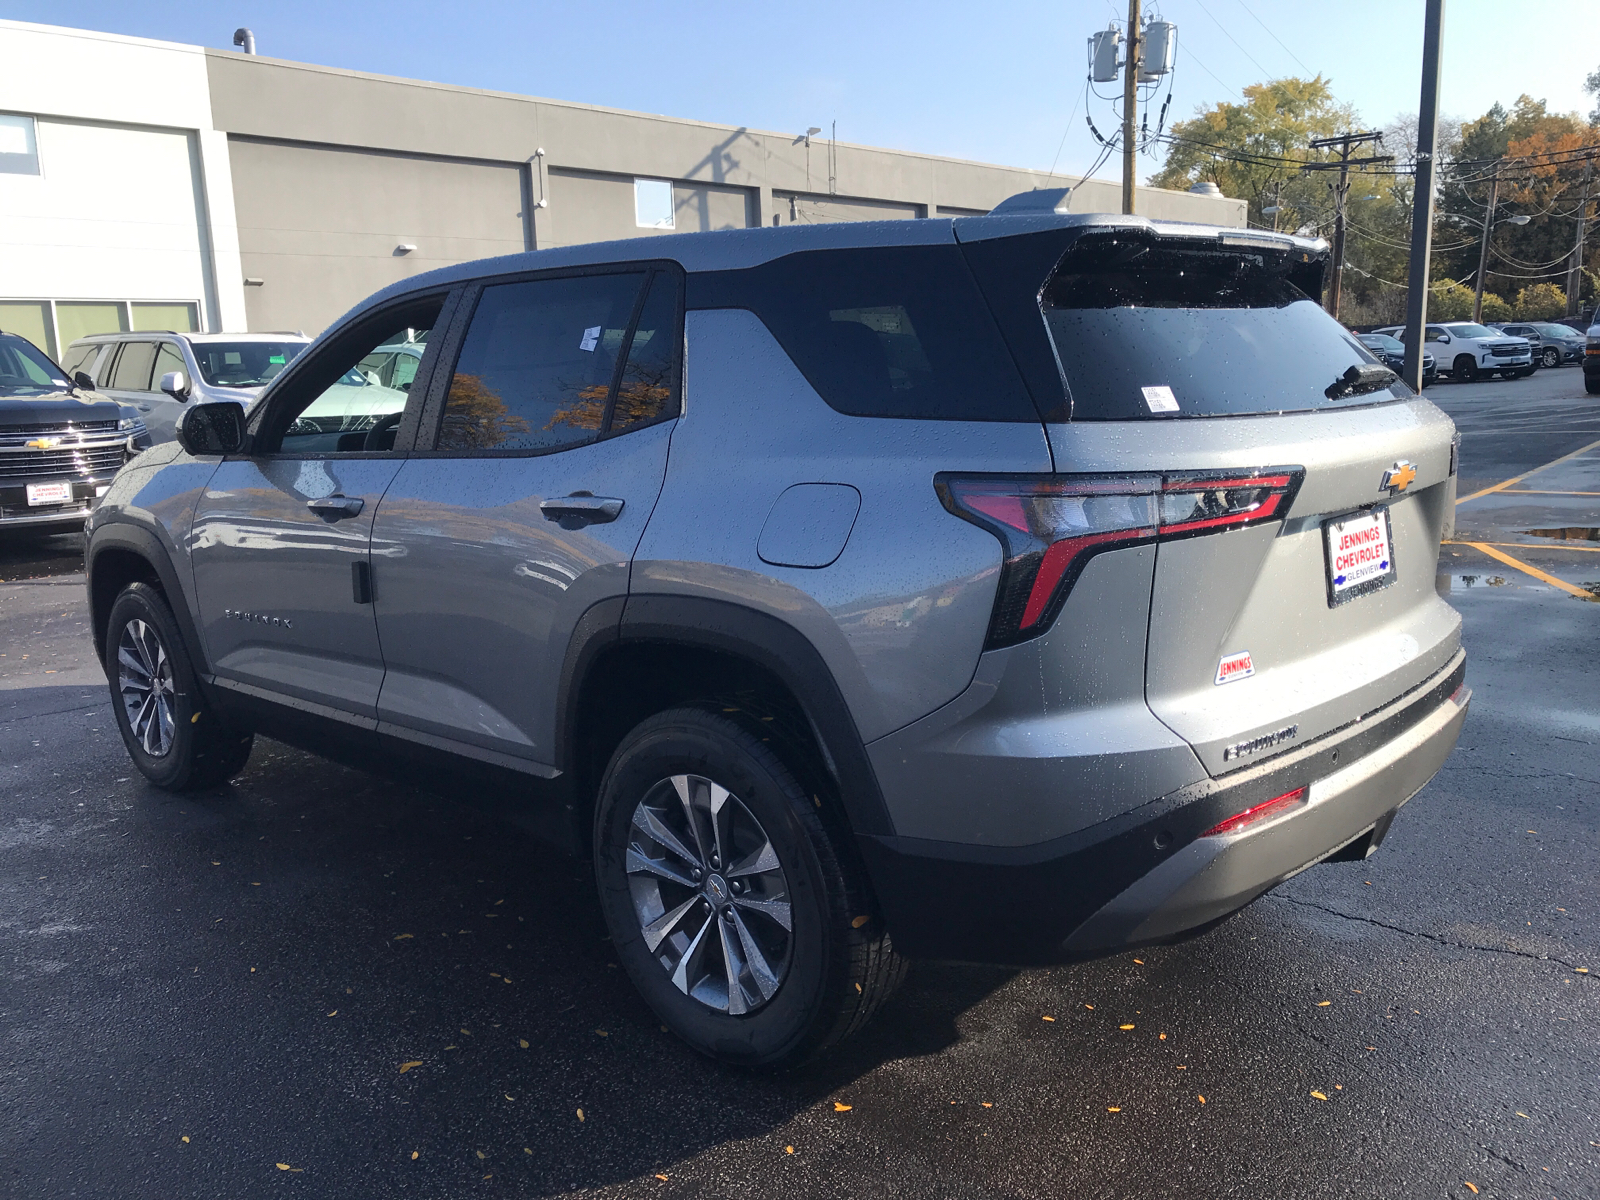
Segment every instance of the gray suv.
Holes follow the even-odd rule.
[[[786,227],[568,247],[445,268],[384,290],[338,321],[270,385],[248,415],[231,403],[190,408],[170,443],[125,467],[91,522],[87,551],[93,626],[129,755],[158,787],[202,788],[243,769],[256,731],[334,755],[436,758],[517,773],[528,801],[589,858],[620,961],[660,1019],[697,1050],[728,1062],[773,1066],[802,1060],[864,1023],[916,957],[1031,965],[1091,958],[1202,932],[1313,863],[1366,857],[1453,748],[1468,706],[1459,618],[1434,589],[1439,542],[1455,495],[1454,427],[1319,307],[1326,243],[1128,217],[1059,215],[1035,192],[980,218]],[[353,367],[406,331],[426,348],[412,384],[385,413],[339,392]]]

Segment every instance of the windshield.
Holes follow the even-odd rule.
[[[1310,259],[1302,253],[1117,233],[1089,235],[1072,244],[1040,296],[1044,314],[1071,397],[1073,420],[1152,419],[1297,411],[1409,397],[1412,393],[1376,357],[1295,283],[1321,277],[1298,274]]]
[[[0,338],[0,395],[34,395],[51,393],[69,389],[71,385],[56,366],[30,343],[20,338]]]
[[[1404,350],[1403,344],[1396,339],[1382,334],[1369,334],[1360,336],[1361,341],[1369,347],[1393,354],[1402,354]]]
[[[305,348],[306,344],[301,342],[244,341],[190,343],[203,381],[209,386],[248,389],[260,388],[272,379]]]
[[[1541,323],[1532,326],[1542,334],[1548,336],[1553,336],[1560,339],[1569,339],[1578,336],[1574,330],[1567,326]]]
[[[1455,337],[1476,338],[1492,338],[1510,336],[1498,331],[1492,330],[1480,324],[1468,323],[1445,325],[1445,330]]]

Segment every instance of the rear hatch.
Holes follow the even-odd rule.
[[[1158,528],[1146,662],[1145,694],[1152,712],[1191,745],[1213,775],[1248,766],[1354,722],[1425,682],[1459,654],[1459,618],[1434,588],[1440,537],[1454,500],[1452,422],[1413,393],[1319,307],[1322,247],[1301,241],[1142,223],[1082,229],[1066,240],[1028,238],[1051,255],[1035,303],[1066,386],[1062,406],[1044,413],[1057,474],[1151,490]],[[974,272],[991,288],[1004,281],[994,264],[1007,255],[1014,277],[1019,248],[992,255],[974,238]],[[1012,325],[1019,361],[1030,352],[1020,329]]]

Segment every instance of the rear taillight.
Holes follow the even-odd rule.
[[[1226,836],[1239,833],[1252,826],[1279,816],[1305,803],[1309,791],[1305,786],[1260,804],[1253,806],[1226,819],[1205,832],[1201,837]]]
[[[936,488],[943,504],[952,513],[994,533],[1004,545],[1004,559],[986,649],[1014,644],[1042,633],[1054,619],[1088,560],[1102,551],[1214,532],[1282,518],[1304,473],[1298,468],[1253,471],[1114,476],[937,476]]]

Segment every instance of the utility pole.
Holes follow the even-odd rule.
[[[1583,248],[1585,238],[1587,212],[1591,197],[1590,189],[1593,161],[1592,156],[1586,157],[1583,183],[1583,200],[1577,218],[1577,235],[1567,282],[1566,316],[1575,316],[1579,311],[1582,276]]]
[[[1503,160],[1497,160],[1491,169],[1489,197],[1480,247],[1480,256],[1475,285],[1475,298],[1472,318],[1474,322],[1481,322],[1482,307],[1489,242],[1493,226],[1498,197],[1499,173]]]
[[[1124,214],[1131,215],[1135,210],[1135,178],[1138,69],[1144,40],[1140,25],[1140,0],[1129,0],[1123,103],[1122,155],[1123,159],[1122,210]]]
[[[1426,4],[1411,241],[1405,335],[1404,381],[1416,393],[1421,395],[1425,324],[1430,273],[1435,191],[1434,180],[1444,0],[1428,0]]]
[[[1392,156],[1384,155],[1352,160],[1349,153],[1353,147],[1368,142],[1381,143],[1382,132],[1372,131],[1311,140],[1309,144],[1314,149],[1337,148],[1341,151],[1338,163],[1309,164],[1302,169],[1307,171],[1330,170],[1337,164],[1340,179],[1335,187],[1336,209],[1333,254],[1333,271],[1327,306],[1329,313],[1337,320],[1339,316],[1342,287],[1345,240],[1345,206],[1349,185],[1349,166],[1393,162]]]

